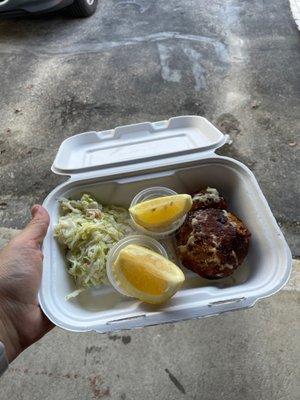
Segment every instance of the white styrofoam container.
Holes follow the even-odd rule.
[[[227,311],[251,307],[257,300],[274,294],[287,282],[291,269],[291,253],[253,174],[245,165],[231,158],[218,156],[214,151],[228,140],[228,136],[224,135],[204,118],[196,116],[183,116],[164,121],[125,126],[102,132],[88,132],[68,138],[61,145],[52,167],[54,173],[71,176],[68,180],[54,189],[45,199],[44,204],[50,214],[51,222],[43,247],[44,255],[44,268],[39,298],[41,307],[50,320],[57,325],[68,330],[81,332],[93,330],[103,332],[139,327],[220,314]],[[166,186],[180,193],[192,193],[205,186],[216,187],[228,201],[230,209],[244,221],[252,234],[248,256],[242,266],[238,268],[232,277],[216,281],[207,281],[186,269],[186,284],[169,302],[161,306],[148,305],[131,298],[122,296],[108,286],[88,290],[72,301],[66,301],[64,296],[75,289],[72,279],[66,271],[64,253],[53,237],[53,228],[59,217],[59,198],[64,197],[78,198],[84,192],[89,192],[102,203],[128,207],[133,197],[141,190],[151,186]],[[165,241],[170,257],[175,257],[172,240]]]

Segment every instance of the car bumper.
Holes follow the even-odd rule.
[[[53,11],[64,7],[68,5],[72,4],[73,0],[13,0],[6,0],[2,1],[0,0],[0,16],[5,14],[10,15],[16,15],[24,13],[38,13],[46,11]]]

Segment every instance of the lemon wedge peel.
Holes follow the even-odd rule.
[[[112,271],[116,284],[129,295],[147,303],[155,304],[159,304],[164,302],[174,295],[182,285],[185,279],[184,275],[180,268],[164,257],[153,251],[138,245],[131,244],[121,250],[112,267]]]
[[[166,228],[184,216],[192,207],[192,197],[187,194],[176,194],[178,195],[165,196],[156,198],[139,203],[129,209],[129,211],[134,221],[139,225],[150,230],[154,230]]]

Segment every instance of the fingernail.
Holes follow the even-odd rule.
[[[39,205],[34,205],[31,209],[31,213],[32,217],[34,217],[38,211],[39,209]]]

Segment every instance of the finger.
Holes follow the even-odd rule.
[[[45,208],[39,205],[34,205],[31,210],[32,219],[18,237],[19,240],[23,240],[26,242],[34,242],[37,246],[42,242],[47,232],[50,220],[49,215]]]

